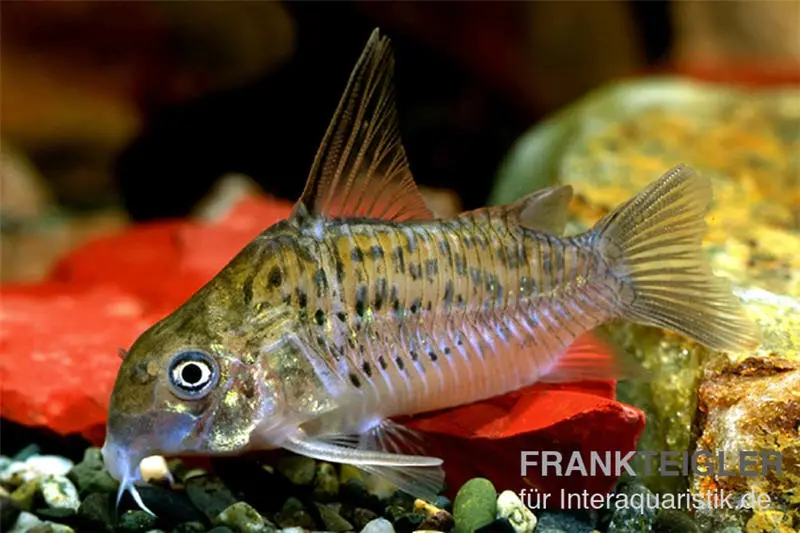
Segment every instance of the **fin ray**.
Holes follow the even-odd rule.
[[[356,65],[315,158],[305,189],[295,209],[302,205],[309,210],[326,218],[368,218],[398,221],[435,219],[414,182],[400,137],[393,86],[394,62],[390,41],[376,29],[371,35]]]
[[[678,165],[640,193],[620,206],[599,222],[584,238],[604,255],[614,276],[623,284],[622,305],[618,311],[625,319],[678,332],[716,350],[742,350],[756,347],[759,341],[759,332],[754,322],[749,319],[727,280],[714,275],[701,245],[706,226],[704,218],[708,211],[712,196],[710,179],[699,176],[686,166]]]

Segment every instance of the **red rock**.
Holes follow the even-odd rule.
[[[501,490],[538,489],[539,493],[553,495],[549,502],[553,508],[560,508],[559,491],[574,492],[605,493],[612,489],[618,476],[613,472],[609,475],[588,475],[574,474],[562,477],[551,471],[545,475],[538,468],[530,467],[525,478],[521,474],[521,451],[547,451],[561,453],[565,468],[573,452],[579,452],[587,468],[590,464],[590,453],[617,452],[624,454],[635,449],[644,426],[644,414],[638,409],[594,395],[568,391],[548,391],[536,397],[521,400],[510,412],[484,403],[458,409],[449,414],[450,424],[420,420],[409,424],[413,429],[434,431],[425,435],[430,452],[443,458],[451,498],[455,495],[454,490],[469,479],[477,476],[489,478]],[[482,433],[464,435],[464,423],[473,418],[485,421]],[[503,432],[503,438],[494,438],[499,431]]]
[[[0,312],[0,379],[3,384],[0,400],[3,417],[23,424],[49,426],[52,430],[64,434],[79,432],[104,421],[111,390],[120,361],[117,351],[119,347],[128,347],[154,319],[144,313],[145,306],[140,300],[116,288],[105,286],[85,290],[58,283],[49,283],[36,286],[8,286],[1,288],[2,308]]]

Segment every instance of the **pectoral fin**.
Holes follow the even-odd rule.
[[[347,435],[335,434],[316,437],[311,437],[302,432],[298,432],[283,444],[284,448],[295,453],[324,461],[351,464],[368,473],[383,477],[402,490],[418,498],[433,500],[444,485],[444,473],[441,459],[427,456],[396,453],[386,450],[421,449],[411,441],[409,436],[402,433],[414,433],[390,421],[385,421],[370,432],[362,435]]]

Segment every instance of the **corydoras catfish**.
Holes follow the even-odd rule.
[[[449,219],[437,219],[426,206],[413,180],[399,136],[392,86],[393,58],[388,39],[374,31],[358,61],[313,164],[306,186],[290,217],[264,230],[182,306],[143,333],[123,360],[112,395],[103,454],[110,473],[142,504],[133,484],[140,479],[139,461],[148,455],[222,455],[280,448],[321,460],[350,464],[385,478],[412,495],[431,498],[442,485],[441,459],[426,456],[408,432],[390,418],[462,405],[514,391],[540,381],[559,382],[608,377],[609,365],[598,365],[594,359],[570,356],[569,346],[584,333],[617,318],[668,329],[718,350],[744,350],[758,345],[758,332],[725,281],[714,276],[701,248],[705,215],[712,197],[711,182],[683,166],[675,167],[579,236],[563,236],[572,188],[557,186],[534,192],[511,204],[477,209]]]

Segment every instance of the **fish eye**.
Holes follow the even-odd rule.
[[[173,393],[180,398],[189,400],[202,398],[208,394],[217,383],[219,376],[218,366],[211,356],[203,352],[195,350],[190,350],[177,353],[169,364],[168,377]]]

